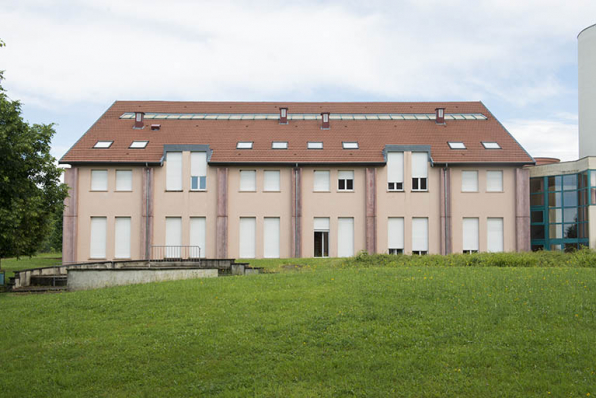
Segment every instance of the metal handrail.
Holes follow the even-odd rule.
[[[182,260],[195,260],[201,261],[201,250],[200,246],[182,246],[160,245],[151,245],[150,261],[155,261]]]

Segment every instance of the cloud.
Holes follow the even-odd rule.
[[[551,157],[558,158],[564,161],[574,160],[578,158],[578,123],[568,123],[563,121],[543,120],[524,120],[514,119],[503,123],[508,130],[529,153],[534,157]]]

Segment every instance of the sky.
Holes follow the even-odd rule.
[[[577,98],[577,34],[596,22],[596,0],[496,0],[478,1],[396,0],[352,0],[272,1],[110,0],[102,1],[0,0],[0,37],[7,45],[0,49],[0,70],[5,70],[2,84],[11,99],[22,101],[24,118],[30,123],[55,123],[56,134],[52,144],[52,154],[59,159],[115,100],[276,101],[482,101],[532,156],[549,156],[571,161],[578,157]]]

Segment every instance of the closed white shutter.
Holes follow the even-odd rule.
[[[256,191],[256,171],[252,170],[253,171],[243,170],[241,171],[240,172],[240,191]]]
[[[197,257],[206,258],[206,217],[190,217],[190,237],[189,244],[191,247],[189,250],[189,256],[193,258],[199,258]]]
[[[91,217],[90,232],[90,258],[95,259],[102,259],[106,258],[106,249],[107,227],[107,217]]]
[[[91,170],[91,191],[108,191],[108,174],[107,170]]]
[[[314,218],[314,230],[317,231],[329,231],[330,227],[330,225],[329,218],[322,218],[318,217],[320,218]]]
[[[503,171],[487,171],[487,192],[503,192]]]
[[[207,161],[206,152],[191,152],[191,176],[206,176],[207,172],[206,173]]]
[[[488,252],[500,252],[504,251],[504,239],[503,218],[487,218],[487,248]]]
[[[354,218],[338,218],[338,257],[349,257],[354,255]]]
[[[179,258],[181,257],[182,233],[182,219],[179,217],[166,217],[166,229],[165,242],[166,246],[165,255],[166,258]]]
[[[412,251],[428,251],[428,218],[412,218]]]
[[[177,191],[182,190],[182,152],[167,152],[166,157],[166,190],[171,191]]]
[[[264,171],[264,191],[280,191],[280,171],[276,170],[268,170]]]
[[[461,175],[462,177],[462,192],[478,192],[478,171],[462,171]]]
[[[338,174],[338,179],[354,179],[354,171],[339,171]]]
[[[425,152],[412,152],[412,178],[427,178],[427,172],[428,154]]]
[[[117,170],[116,173],[116,190],[119,191],[132,191],[132,171],[130,170]]]
[[[239,258],[256,258],[256,218],[240,218],[240,222],[239,251]]]
[[[404,157],[403,152],[387,152],[387,182],[399,182],[403,183],[403,169]]]
[[[314,171],[314,191],[329,191],[330,189],[330,172],[328,171]]]
[[[388,248],[397,249],[404,249],[404,218],[388,218]]]
[[[462,227],[463,233],[463,250],[465,251],[470,250],[479,251],[479,218],[463,218],[463,223]]]
[[[280,258],[280,218],[268,218],[264,218],[264,258]]]
[[[115,217],[115,258],[131,258],[131,217]]]

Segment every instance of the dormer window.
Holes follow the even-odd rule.
[[[95,145],[92,147],[95,149],[105,149],[110,148],[113,142],[114,141],[97,141]]]
[[[308,142],[307,147],[309,149],[323,149],[323,142]]]
[[[276,141],[272,142],[272,149],[287,149],[288,147],[288,142],[274,142]]]
[[[483,145],[485,149],[501,149],[500,145],[496,142],[482,142]]]
[[[239,149],[252,149],[253,147],[253,142],[237,142],[237,144],[236,148]]]
[[[359,147],[359,146],[358,142],[342,142],[342,145],[343,149],[358,149]]]
[[[450,148],[453,149],[466,149],[466,147],[464,143],[462,142],[448,142]]]
[[[147,145],[149,141],[133,141],[129,147],[131,149],[144,149]]]

